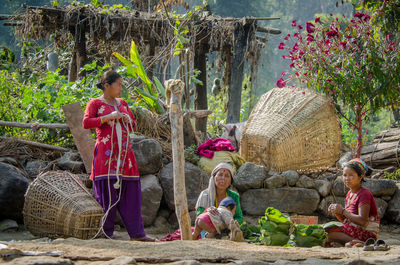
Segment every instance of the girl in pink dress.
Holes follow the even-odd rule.
[[[91,175],[90,177],[94,184],[94,191],[96,199],[104,209],[106,218],[104,221],[103,230],[107,237],[112,237],[114,230],[114,221],[117,209],[120,214],[131,240],[150,241],[154,241],[154,239],[147,237],[144,230],[141,213],[141,188],[138,168],[130,141],[130,134],[136,129],[136,122],[134,117],[125,100],[119,98],[122,88],[122,77],[114,71],[106,71],[97,85],[103,91],[103,95],[90,101],[86,108],[83,121],[83,127],[86,129],[96,128],[96,132],[97,138],[94,153]]]

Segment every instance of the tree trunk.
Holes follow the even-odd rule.
[[[201,71],[201,72],[198,78],[204,84],[195,84],[194,97],[194,110],[208,110],[207,97],[207,83],[206,54],[202,46],[196,48],[194,58],[194,69]],[[195,130],[200,131],[205,134],[207,130],[207,117],[199,119],[195,119]]]
[[[192,240],[191,226],[191,222],[188,210],[185,182],[185,178],[184,167],[185,163],[184,156],[184,147],[183,124],[183,114],[181,110],[181,104],[182,94],[184,87],[184,83],[180,80],[168,80],[165,84],[166,90],[171,92],[171,100],[167,99],[170,111],[169,111],[171,126],[172,146],[174,186],[174,196],[175,210],[179,223],[179,227],[181,231],[181,240]]]
[[[84,72],[80,74],[80,69],[86,64],[87,60],[86,43],[85,28],[82,26],[78,25],[75,29],[75,27],[71,27],[70,30],[71,33],[74,37],[74,46],[73,48],[71,62],[70,60],[69,67],[68,80],[69,82],[73,82],[77,80],[78,79],[78,75],[81,76],[85,75],[85,72]]]
[[[358,105],[356,111],[356,118],[357,124],[356,122],[358,135],[357,141],[356,156],[358,158],[362,157],[361,156],[363,142],[362,139],[362,111],[360,107],[360,105]]]
[[[232,71],[229,87],[228,96],[228,103],[227,107],[228,111],[227,116],[227,123],[235,123],[240,121],[241,97],[242,89],[242,85],[244,74],[243,72],[244,68],[244,58],[246,50],[248,36],[250,28],[249,24],[244,25],[239,22],[235,24],[234,38],[235,42],[233,48],[233,55],[231,71]]]

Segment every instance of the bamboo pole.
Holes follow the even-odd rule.
[[[54,129],[69,129],[69,126],[66,124],[55,123],[51,124],[42,124],[35,122],[37,123],[24,123],[16,122],[0,121],[0,126],[9,127],[28,128],[33,130],[37,130],[41,128]]]
[[[169,107],[169,112],[171,125],[172,145],[173,167],[174,195],[175,211],[179,222],[179,226],[181,233],[181,240],[192,240],[191,231],[191,222],[188,210],[185,183],[185,178],[184,167],[185,163],[184,156],[184,147],[183,124],[183,115],[181,109],[182,94],[184,87],[184,83],[180,80],[172,79],[165,82],[167,98],[167,104]]]

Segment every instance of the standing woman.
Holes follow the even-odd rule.
[[[135,119],[125,100],[119,98],[122,91],[122,86],[123,78],[116,72],[111,70],[104,73],[97,87],[103,91],[103,95],[98,98],[93,99],[88,103],[83,120],[83,127],[86,129],[96,128],[97,141],[95,147],[91,175],[90,177],[94,184],[94,188],[95,198],[103,208],[105,212],[105,220],[103,220],[103,230],[107,237],[112,238],[114,230],[114,221],[117,208],[123,221],[131,240],[148,241],[156,241],[146,236],[142,220],[141,211],[141,188],[138,168],[130,141],[130,134],[136,127]]]

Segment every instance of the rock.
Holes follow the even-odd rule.
[[[158,216],[161,216],[167,218],[170,216],[171,212],[170,213],[169,209],[167,209],[161,208],[158,213]]]
[[[400,219],[400,218],[398,218],[400,214],[400,189],[398,189],[395,193],[391,200],[388,202],[388,206],[386,212],[386,217],[390,220],[394,222],[397,222],[395,221]]]
[[[334,182],[333,184],[332,191],[333,195],[335,196],[344,197],[346,196],[349,189],[345,184],[343,181],[343,180],[342,176],[338,176]]]
[[[189,214],[191,221],[192,226],[194,226],[195,220],[197,216],[196,215],[196,211],[190,211]]]
[[[188,203],[188,207],[189,211],[195,210],[195,205],[200,194],[200,192],[208,187],[209,177],[207,173],[191,163],[185,162],[185,181],[186,191]],[[164,191],[164,197],[166,202],[168,206],[171,210],[175,210],[174,204],[173,179],[173,165],[174,164],[170,163],[163,167],[160,173],[161,183],[162,187]]]
[[[142,216],[144,225],[147,226],[151,225],[155,219],[157,215],[158,209],[159,209],[163,193],[161,186],[157,177],[153,175],[146,175],[141,177],[140,182],[141,180],[142,203]]]
[[[231,263],[227,263],[229,264],[234,265],[268,265],[271,263],[260,260],[236,260]]]
[[[61,159],[57,164],[57,166],[63,170],[67,170],[73,173],[80,173],[84,172],[85,169],[84,164],[81,160],[80,156],[78,153],[70,151],[70,152],[65,153],[61,158]]]
[[[161,169],[162,165],[162,150],[161,146],[157,140],[151,139],[145,139],[138,142],[132,142],[133,149],[137,162],[140,175],[155,174]]]
[[[48,163],[44,161],[36,160],[32,161],[28,161],[25,166],[25,170],[28,174],[30,178],[34,179],[35,178],[41,173],[42,173],[44,169],[47,165]]]
[[[133,264],[137,264],[135,259],[132,257],[124,256],[120,256],[118,257],[113,259],[109,261],[103,261],[91,262],[90,265],[122,265]]]
[[[143,140],[148,139],[144,136],[135,135],[133,136],[135,137],[131,138],[132,142],[139,142]]]
[[[158,216],[155,220],[153,225],[159,229],[164,231],[168,230],[168,229],[170,226],[168,222],[167,218],[166,218],[162,216]]]
[[[332,213],[328,212],[328,208],[330,204],[332,204],[336,203],[341,204],[344,208],[345,204],[345,197],[338,197],[328,196],[324,198],[323,198],[318,207],[318,211],[322,213],[324,216],[335,219],[336,221],[336,217]]]
[[[324,197],[328,196],[330,192],[332,187],[332,183],[328,181],[324,180],[315,180],[315,182],[316,188],[321,196]]]
[[[279,175],[280,173],[274,170],[270,170],[269,172],[268,170],[268,175],[270,176]]]
[[[24,257],[14,258],[10,264],[17,265],[67,265],[71,265],[75,264],[70,260],[59,257],[41,256],[28,256]]]
[[[346,152],[339,160],[337,163],[337,166],[338,168],[342,168],[345,163],[349,162],[352,158],[353,157],[352,152]]]
[[[285,177],[289,186],[295,186],[299,178],[299,174],[294,170],[290,170],[283,172],[281,175]]]
[[[382,196],[381,198],[386,201],[387,201],[387,202],[391,200],[392,197],[390,196]]]
[[[249,189],[254,189],[261,188],[263,184],[263,182],[266,178],[267,176],[267,172],[265,168],[263,167],[250,162],[247,162],[241,166],[234,177],[234,186],[240,191],[245,191]]]
[[[385,214],[388,204],[388,203],[380,198],[375,198],[376,205],[378,209],[378,214],[381,219],[382,219]]]
[[[310,189],[314,189],[316,188],[316,184],[315,184],[314,180],[313,180],[309,177],[305,175],[302,175],[299,179],[296,184],[297,187],[302,188]]]
[[[280,188],[286,185],[287,183],[287,181],[285,177],[281,175],[273,175],[273,176],[265,180],[265,187],[269,189]]]
[[[179,227],[179,225],[176,214],[175,213],[174,211],[173,214],[172,212],[168,219],[168,222],[172,227],[177,228]]]
[[[363,182],[363,187],[370,190],[374,197],[389,196],[391,196],[396,192],[397,188],[396,184],[393,180],[383,179],[379,179],[375,180],[366,178],[366,182]]]
[[[279,188],[275,189],[255,189],[247,191],[241,195],[241,205],[244,212],[250,215],[264,216],[266,208],[271,206],[276,208],[283,212],[294,213],[308,215],[312,214],[317,208],[319,203],[320,197],[316,190],[300,188]]]
[[[0,232],[10,231],[11,230],[15,231],[18,230],[18,225],[16,221],[8,219],[3,219],[5,220],[0,221]]]
[[[18,221],[22,221],[23,217],[22,215],[22,211],[24,203],[24,195],[28,187],[29,183],[28,179],[15,167],[8,164],[0,163],[0,219],[12,219]]]

